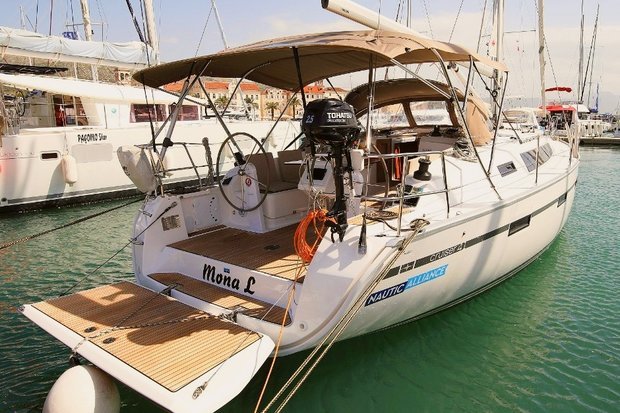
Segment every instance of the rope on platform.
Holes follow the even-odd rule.
[[[135,203],[143,200],[143,198],[139,198],[132,201],[109,209],[93,214],[86,216],[70,222],[64,224],[58,227],[46,230],[36,234],[31,235],[15,240],[5,243],[0,245],[0,250],[2,250],[17,244],[22,243],[58,230],[80,223],[113,211]]]

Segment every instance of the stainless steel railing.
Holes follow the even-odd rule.
[[[423,152],[414,152],[394,154],[370,154],[365,156],[369,161],[375,159],[384,162],[390,161],[395,162],[402,162],[402,172],[400,178],[400,182],[395,196],[372,196],[366,195],[362,196],[362,201],[373,201],[387,203],[391,203],[398,202],[397,227],[397,235],[400,235],[402,224],[402,215],[403,207],[406,201],[416,198],[444,193],[446,202],[446,216],[449,217],[450,207],[449,191],[447,179],[445,153],[442,151],[427,151]],[[439,190],[418,192],[407,194],[405,191],[405,182],[406,176],[410,174],[409,167],[409,161],[416,158],[430,157],[432,155],[439,155],[441,160],[443,188]],[[366,193],[367,186],[372,185],[365,181],[363,193]],[[390,179],[389,175],[386,179]]]

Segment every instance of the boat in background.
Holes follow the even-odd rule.
[[[21,59],[47,59],[72,65],[91,65],[90,80],[63,77],[67,68],[0,63],[0,213],[71,204],[138,194],[136,186],[119,164],[116,152],[129,151],[124,157],[145,157],[151,160],[149,168],[163,171],[161,184],[176,186],[201,185],[206,163],[200,162],[186,167],[188,158],[203,159],[210,150],[216,150],[228,134],[215,119],[211,104],[197,98],[185,99],[183,105],[177,109],[178,95],[145,87],[136,87],[121,83],[129,83],[132,72],[157,60],[150,47],[141,42],[111,43],[77,40],[0,27],[0,51],[3,56],[12,56]],[[274,130],[269,122],[240,120],[231,129],[248,130],[276,146],[282,134],[295,136],[300,129],[295,123],[283,124]],[[157,148],[146,144],[165,137],[168,147],[181,136],[185,144],[168,148],[168,157],[165,165],[158,165]],[[117,84],[99,81],[98,70],[103,67],[114,67]],[[155,129],[176,123],[174,135],[162,130],[160,136],[154,136]]]
[[[149,143],[154,139],[153,128],[176,123],[173,134],[167,137],[170,144],[182,139],[185,144],[169,147],[162,184],[176,186],[201,184],[200,174],[205,175],[206,160],[188,166],[188,155],[197,160],[205,159],[205,151],[216,150],[227,135],[204,100],[193,98],[187,99],[177,108],[178,96],[163,91],[84,80],[62,78],[43,74],[28,74],[23,71],[35,72],[38,68],[13,65],[0,65],[0,91],[4,101],[0,106],[0,167],[0,213],[90,201],[139,194],[138,190],[119,163],[116,152],[126,150],[135,155],[149,157],[152,169],[157,167],[157,151]],[[274,148],[283,139],[280,135],[296,135],[299,129],[298,124],[282,123],[277,130],[271,130],[271,123],[260,121],[238,121],[231,125],[232,130],[249,130],[257,136],[268,137]],[[166,133],[164,129],[159,137],[159,149]],[[207,150],[203,143],[204,137],[211,146]],[[40,68],[48,72],[52,69]]]

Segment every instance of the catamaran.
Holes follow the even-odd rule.
[[[294,92],[319,79],[366,70],[369,80],[341,99],[321,99],[305,103],[300,136],[275,155],[264,148],[264,136],[226,130],[224,119],[218,118],[227,134],[212,163],[213,183],[188,194],[169,193],[159,183],[163,172],[129,163],[137,180],[155,180],[134,220],[132,243],[135,282],[121,282],[21,307],[22,313],[69,347],[76,358],[83,358],[166,409],[176,412],[215,412],[240,392],[269,358],[314,349],[299,370],[309,369],[334,342],[417,320],[467,300],[509,278],[538,257],[551,244],[564,225],[572,208],[579,165],[578,146],[538,134],[530,138],[499,134],[488,106],[471,89],[479,65],[506,75],[506,66],[455,44],[431,40],[404,31],[366,30],[292,36],[259,42],[210,55],[164,64],[138,72],[134,79],[154,88],[184,79],[188,88],[204,76],[243,78]],[[426,79],[407,65],[433,65],[443,76],[441,81]],[[386,67],[398,67],[406,76],[389,80],[375,80],[375,70]],[[471,72],[459,89],[450,68],[457,62]],[[500,114],[503,89],[492,103]]]
[[[0,212],[30,209],[138,194],[135,185],[119,165],[116,152],[121,152],[120,156],[150,157],[154,149],[143,146],[152,140],[154,128],[175,123],[174,133],[161,132],[173,145],[179,135],[185,144],[169,147],[166,183],[187,185],[200,184],[200,173],[204,173],[206,166],[204,161],[188,165],[188,153],[197,161],[204,157],[203,139],[208,136],[214,152],[226,137],[226,132],[215,119],[212,108],[206,109],[199,98],[188,98],[176,109],[177,96],[161,90],[62,77],[63,68],[8,64],[0,64]],[[145,67],[149,58],[139,52],[145,50],[141,43],[117,44],[72,40],[40,35],[22,30],[0,28],[0,48],[9,54],[34,57],[53,56],[62,51],[65,60],[80,62],[92,61],[98,65],[108,65],[127,70]],[[232,124],[231,129],[266,135],[272,122],[244,120]],[[282,122],[270,135],[274,149],[283,134],[297,135],[298,125]],[[99,56],[87,56],[93,49],[108,52]]]

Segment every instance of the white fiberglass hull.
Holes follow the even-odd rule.
[[[499,147],[495,154],[497,165],[511,161],[515,172],[492,177],[502,198],[498,198],[481,174],[475,178],[476,163],[451,160],[448,164],[448,176],[463,173],[450,183],[451,208],[447,218],[445,195],[440,194],[423,197],[416,208],[403,214],[404,231],[399,237],[389,227],[378,223],[367,226],[367,254],[358,253],[360,225],[350,225],[342,242],[333,242],[325,236],[308,268],[303,283],[298,285],[292,312],[293,323],[284,330],[279,354],[289,354],[309,348],[319,343],[357,301],[361,302],[361,308],[339,339],[361,335],[422,317],[461,302],[489,288],[520,270],[548,247],[565,223],[573,203],[579,160],[568,161],[568,145],[545,139],[545,143],[552,146],[555,155],[540,167],[537,184],[534,171],[528,171],[518,156],[537,147],[536,140],[520,145],[514,141]],[[134,249],[134,269],[139,283],[153,289],[162,289],[147,275],[159,272],[176,272],[216,285],[216,279],[205,278],[204,267],[238,279],[239,286],[251,285],[253,297],[282,306],[282,296],[291,285],[289,281],[244,268],[233,261],[222,262],[212,257],[180,251],[169,246],[198,230],[195,223],[202,219],[201,225],[209,225],[207,217],[226,208],[216,187],[190,199],[171,196],[149,201],[144,208],[151,216],[140,213],[137,217],[134,231],[139,237]],[[237,321],[246,328],[262,332],[277,341],[280,326],[241,316]],[[428,219],[430,223],[401,253],[398,248],[408,235],[406,223],[419,218]],[[180,227],[167,231],[151,223],[168,208],[164,216],[177,216]],[[371,291],[364,292],[381,271],[387,271],[385,278]],[[212,305],[194,300],[193,304],[207,311],[215,311]],[[436,162],[433,175],[440,175],[440,165]],[[385,267],[396,254],[401,254],[391,266]],[[237,256],[245,255],[241,247]]]

